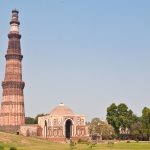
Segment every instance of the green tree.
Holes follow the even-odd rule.
[[[43,114],[39,114],[35,117],[34,121],[35,119],[34,123],[37,124],[38,124],[38,117],[44,116],[46,114],[41,113]]]
[[[35,119],[31,117],[25,117],[25,124],[34,124],[35,123]]]
[[[29,117],[25,117],[25,123],[28,124],[38,124],[38,117],[43,116],[44,116],[43,112],[42,114],[38,114],[35,118]]]
[[[112,103],[107,109],[107,117],[106,118],[109,124],[111,124],[113,126],[116,133],[119,134],[120,123],[118,118],[119,116],[118,112],[118,108],[115,103]]]
[[[131,126],[130,130],[130,134],[135,138],[133,139],[137,139],[141,140],[142,139],[143,131],[142,126],[142,122],[140,121],[136,122],[134,122]]]
[[[117,106],[115,103],[112,103],[107,109],[107,116],[106,118],[109,124],[111,124],[114,128],[115,131],[118,136],[120,132],[120,129],[124,130],[129,129],[130,129],[132,124],[139,118],[135,117],[137,116],[133,114],[132,110],[128,109],[128,106],[126,104],[122,103]]]
[[[144,109],[142,111],[142,118],[141,116],[142,124],[143,132],[144,136],[146,136],[148,141],[149,137],[150,137],[150,109],[146,107],[144,107]]]

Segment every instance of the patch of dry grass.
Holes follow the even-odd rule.
[[[19,135],[12,134],[1,132],[0,133],[0,145],[3,145],[5,148],[5,150],[9,150],[10,146],[11,148],[12,146],[17,148],[17,150],[70,150],[70,146],[67,144],[60,144],[51,142],[47,140],[36,138],[30,137],[26,137]],[[111,145],[107,144],[96,144],[94,147],[90,148],[90,146],[85,144],[76,144],[75,146],[75,150],[91,150],[89,149],[96,150],[150,150],[150,143],[140,142],[139,143],[133,142],[129,143],[123,142],[119,142],[121,143],[116,143]]]

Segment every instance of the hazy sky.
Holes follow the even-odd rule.
[[[4,79],[5,63],[5,57],[8,41],[7,35],[9,30],[9,22],[11,18],[11,11],[15,8],[19,10],[20,30],[22,37],[21,41],[22,53],[24,55],[23,64],[23,79],[26,84],[24,92],[25,98],[25,106],[26,116],[34,116],[39,113],[49,113],[51,109],[61,102],[70,107],[78,114],[82,114],[86,115],[88,120],[94,117],[99,117],[105,120],[106,108],[112,103],[125,103],[133,110],[135,114],[140,115],[144,106],[150,107],[150,0],[27,0],[0,0],[0,83]],[[2,88],[0,88],[0,95],[2,95]]]

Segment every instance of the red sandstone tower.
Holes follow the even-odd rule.
[[[5,56],[6,60],[6,64],[5,77],[3,82],[2,83],[3,92],[1,105],[0,122],[0,130],[9,131],[17,131],[19,128],[19,126],[24,124],[25,122],[24,100],[24,96],[23,91],[25,84],[22,80],[22,64],[21,64],[23,56],[21,53],[21,49],[20,44],[21,35],[19,33],[19,27],[20,23],[18,20],[18,13],[20,13],[16,10],[12,10],[12,18],[10,22],[10,30],[8,36],[9,39],[7,53]]]

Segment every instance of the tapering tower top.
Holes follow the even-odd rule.
[[[14,12],[18,13],[20,12],[16,9],[14,9],[13,8],[12,13]]]
[[[20,22],[18,20],[18,15],[19,11],[15,9],[13,10],[12,11],[12,18],[10,22],[10,26],[11,24],[10,28],[10,32],[15,32],[19,33],[19,28]]]

